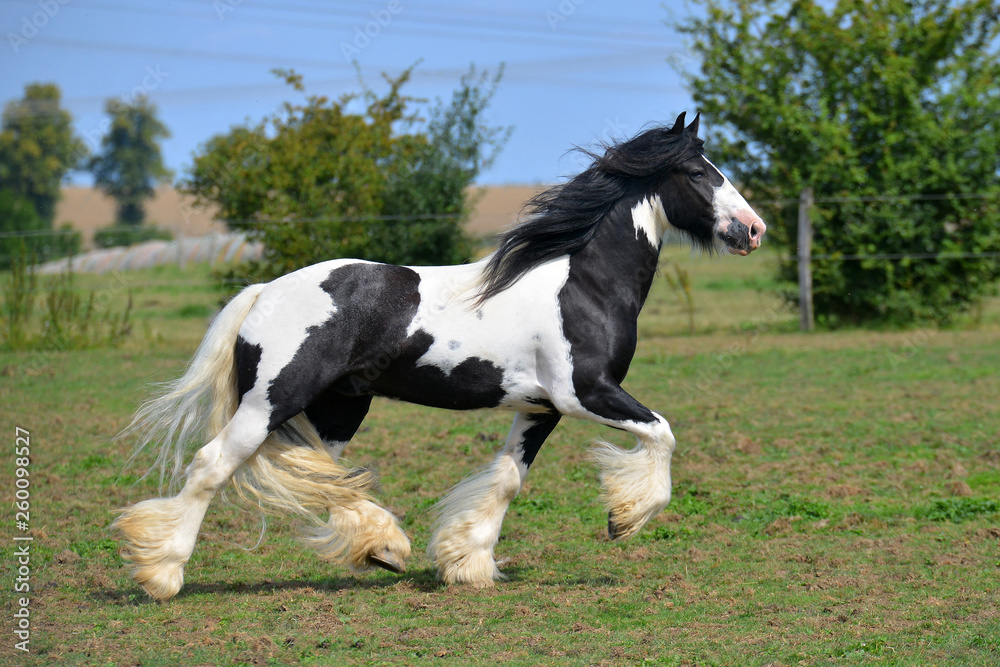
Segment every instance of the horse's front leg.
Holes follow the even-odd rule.
[[[437,567],[441,579],[447,583],[469,583],[479,586],[490,585],[494,580],[504,578],[494,563],[494,547],[498,540],[503,519],[509,505],[519,492],[537,452],[560,419],[559,413],[531,414],[517,413],[504,448],[492,462],[452,488],[435,508],[436,518],[433,537],[428,547],[428,555]]]
[[[600,477],[608,512],[608,532],[612,539],[625,538],[634,534],[650,519],[664,509],[671,499],[671,458],[676,445],[669,423],[660,415],[645,407],[614,382],[594,382],[584,396],[577,396],[586,413],[575,415],[630,432],[637,437],[637,445],[628,451],[606,442],[597,443],[590,456],[600,469]]]

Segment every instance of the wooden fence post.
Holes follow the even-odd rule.
[[[813,205],[813,191],[812,187],[806,187],[800,192],[798,214],[798,268],[800,327],[801,331],[812,331],[814,327],[811,262],[812,226],[810,216],[810,210]]]
[[[177,265],[182,270],[186,268],[186,256],[184,250],[184,236],[183,231],[180,231],[176,239],[177,245]]]

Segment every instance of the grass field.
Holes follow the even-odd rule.
[[[409,664],[427,660],[442,664],[883,665],[1000,665],[1000,301],[989,301],[978,316],[948,330],[796,332],[796,318],[775,295],[767,253],[742,260],[692,258],[684,251],[668,255],[692,276],[695,334],[665,281],[659,278],[640,324],[641,341],[626,388],[671,421],[677,440],[673,503],[630,542],[609,542],[594,466],[586,460],[587,443],[602,437],[630,447],[623,434],[565,419],[542,450],[523,491],[511,506],[497,551],[509,580],[487,590],[441,586],[425,556],[432,503],[471,470],[489,460],[502,442],[511,417],[499,412],[450,413],[379,400],[347,457],[377,467],[382,475],[381,497],[414,540],[414,554],[406,574],[356,573],[319,561],[296,543],[296,525],[269,517],[263,537],[260,513],[222,498],[212,505],[180,595],[163,605],[150,600],[126,577],[110,525],[113,509],[156,494],[155,480],[138,480],[149,460],[123,472],[130,445],[112,440],[153,382],[177,376],[200,338],[217,299],[205,268],[163,269],[120,277],[89,277],[81,281],[123,303],[127,291],[113,286],[116,279],[134,291],[136,334],[121,350],[0,354],[0,408],[5,422],[3,566],[5,591],[2,664],[131,665]],[[14,651],[17,563],[15,535],[30,535],[30,654]],[[30,431],[30,533],[14,526],[15,426]]]

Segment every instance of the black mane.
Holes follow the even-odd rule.
[[[684,131],[682,114],[672,128],[658,126],[644,131],[631,139],[605,147],[603,155],[579,149],[594,159],[590,167],[566,183],[555,186],[533,197],[525,206],[529,218],[499,235],[498,249],[490,258],[484,271],[479,300],[484,301],[505,290],[531,269],[559,256],[576,253],[586,246],[595,234],[599,224],[630,189],[639,184],[652,188],[673,167],[703,152],[703,141],[696,136],[697,121],[691,125],[694,131]]]

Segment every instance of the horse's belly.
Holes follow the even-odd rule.
[[[478,356],[471,356],[445,361],[439,358],[434,360],[424,357],[411,363],[401,358],[371,383],[372,393],[431,407],[462,410],[489,408],[500,408],[532,411],[545,409],[548,404],[546,393],[538,381],[535,369],[524,363],[505,363]]]

